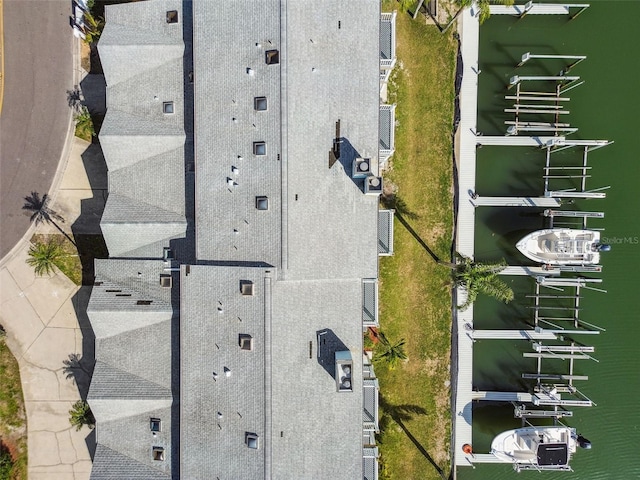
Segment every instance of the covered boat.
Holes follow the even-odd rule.
[[[600,244],[600,232],[591,230],[584,230],[564,228],[550,228],[536,231],[529,234],[520,240],[516,245],[519,251],[533,261],[549,265],[589,265],[598,264],[600,259],[600,252],[610,250],[610,245]]]
[[[503,432],[495,437],[491,445],[491,453],[504,462],[513,463],[515,470],[542,470],[571,471],[569,464],[571,457],[575,452],[577,446],[588,449],[592,447],[590,442],[582,436],[576,434],[575,429],[564,426],[548,426],[538,427],[530,426]]]

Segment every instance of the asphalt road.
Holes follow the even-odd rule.
[[[72,111],[68,104],[68,91],[73,91],[73,35],[69,22],[72,2],[68,0],[4,0],[4,66],[5,76],[4,99],[0,123],[0,258],[4,257],[21,238],[29,227],[29,215],[22,211],[24,197],[35,191],[41,194],[48,193],[61,156]]]

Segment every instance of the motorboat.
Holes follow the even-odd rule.
[[[578,446],[587,449],[591,449],[591,443],[585,438],[577,434],[574,428],[563,426],[530,426],[506,431],[496,436],[491,445],[491,453],[496,457],[506,463],[512,463],[516,471],[529,470],[550,471],[572,471],[569,463]]]
[[[563,228],[551,228],[532,232],[520,240],[515,247],[528,258],[536,262],[547,265],[594,265],[600,262],[600,252],[611,250],[609,245],[600,243],[600,231]]]

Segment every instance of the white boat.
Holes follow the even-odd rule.
[[[600,231],[561,228],[553,228],[535,231],[522,238],[515,246],[528,258],[538,263],[550,265],[593,265],[599,263],[601,251],[609,251],[611,246],[600,243]]]
[[[576,451],[577,446],[587,449],[591,448],[590,442],[582,436],[576,434],[576,429],[564,426],[556,426],[536,427],[532,426],[506,431],[496,436],[491,445],[491,453],[499,459],[507,463],[512,463],[516,471],[527,470],[541,470],[572,471],[569,465],[571,457]]]

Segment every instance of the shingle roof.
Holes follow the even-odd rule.
[[[171,479],[170,475],[145,465],[123,454],[98,443],[96,448],[90,480],[154,480]]]
[[[268,277],[263,268],[252,268],[209,266],[183,266],[181,284],[182,301],[180,341],[181,345],[181,476],[191,479],[228,478],[263,478],[265,470],[265,447],[270,441],[265,430],[266,387],[265,348],[269,343],[265,336],[266,299],[270,295]],[[257,433],[263,446],[257,450],[251,450],[244,444],[246,432]],[[240,350],[239,334],[249,334],[253,339],[253,351]],[[253,281],[254,295],[245,296],[240,293],[240,281]]]
[[[113,399],[128,399],[130,404],[132,399],[167,399],[171,400],[171,390],[152,382],[114,367],[101,361],[97,361],[94,369],[93,378],[89,393],[89,399],[93,401]],[[122,416],[128,416],[123,410]]]
[[[169,239],[185,237],[187,226],[186,218],[182,215],[172,211],[164,210],[156,206],[142,202],[137,202],[127,197],[115,193],[108,196],[101,222],[101,229],[111,257],[124,257],[129,252],[138,248],[165,240],[164,245],[169,246]],[[157,248],[155,252],[146,256],[159,258],[162,254],[162,248]]]
[[[163,261],[114,260],[96,263],[97,286],[88,313],[96,325],[96,373],[89,397],[105,437],[96,455],[95,474],[104,473],[105,458],[118,466],[133,458],[132,470],[137,476],[140,463],[154,468],[145,434],[146,416],[169,415],[167,426],[179,426],[180,474],[183,478],[358,478],[371,469],[362,459],[364,390],[363,386],[362,321],[375,308],[362,280],[377,278],[377,196],[363,194],[363,181],[351,178],[351,162],[357,157],[370,158],[374,175],[378,173],[379,4],[366,0],[282,3],[278,0],[222,2],[201,1],[184,4],[194,9],[195,119],[195,225],[198,265],[183,265],[171,288],[163,290],[158,281]],[[101,51],[106,58],[109,109],[101,134],[110,177],[111,194],[101,223],[111,256],[159,258],[164,247],[193,232],[185,219],[184,186],[189,142],[189,83],[185,84],[189,60],[189,39],[185,36],[187,54],[182,64],[182,29],[163,21],[167,9],[176,9],[183,18],[180,0],[162,0],[109,7]],[[351,351],[353,391],[338,393],[333,371],[335,351]],[[337,140],[340,146],[339,161],[330,168],[327,155]],[[259,449],[248,449],[245,442],[247,431],[259,435]],[[240,350],[240,334],[252,335],[253,351]],[[240,295],[241,281],[253,281],[254,296]],[[279,64],[266,65],[266,50],[278,49]],[[255,111],[253,101],[258,96],[267,98],[267,111]],[[166,116],[159,108],[164,101],[173,101],[176,112]],[[255,209],[258,195],[268,197],[268,211]],[[179,406],[171,403],[177,379],[181,381]],[[129,428],[134,432],[119,445],[116,432]],[[255,155],[254,142],[266,142],[266,155]],[[141,306],[132,300],[141,294],[152,302]],[[132,297],[116,297],[106,289],[118,289]],[[180,419],[172,418],[171,409],[180,408]],[[127,326],[124,313],[130,311],[131,323]],[[135,54],[145,57],[135,65]]]
[[[114,5],[106,9],[107,23],[99,43],[99,47],[107,86],[107,113],[100,132],[100,141],[109,171],[110,194],[105,206],[101,223],[106,244],[112,257],[122,256],[157,257],[172,239],[186,236],[185,199],[185,115],[184,92],[187,74],[184,70],[185,48],[182,25],[167,24],[166,17],[167,10],[177,10],[182,17],[181,1],[175,0],[160,0],[141,5]],[[164,106],[165,102],[171,103],[171,113],[167,114]]]
[[[281,245],[278,239],[281,228],[281,185],[282,155],[280,118],[282,114],[281,97],[281,65],[266,65],[265,50],[280,49],[280,0],[265,0],[258,2],[194,2],[194,63],[196,83],[195,108],[196,174],[196,213],[197,257],[201,260],[259,260],[275,266],[280,265]],[[253,98],[265,96],[269,105],[266,111],[255,111]],[[268,211],[257,211],[256,196],[267,196],[269,204]],[[266,142],[266,155],[254,155],[253,142]],[[210,26],[213,18],[225,20],[215,22],[215,29]]]

